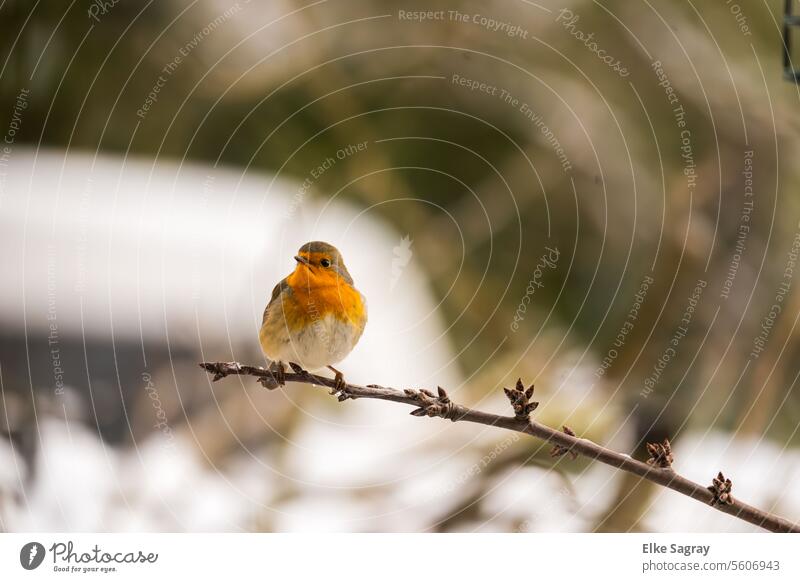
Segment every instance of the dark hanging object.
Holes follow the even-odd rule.
[[[791,44],[791,33],[793,28],[800,27],[800,14],[793,14],[793,8],[794,0],[785,0],[784,12],[783,35],[783,44],[784,54],[783,58],[784,72],[784,77],[788,80],[800,83],[800,69],[793,68],[791,60],[792,51]]]

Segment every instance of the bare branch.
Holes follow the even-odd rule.
[[[557,455],[568,451],[628,472],[702,502],[720,511],[770,531],[800,533],[800,524],[775,515],[746,504],[731,495],[732,482],[719,473],[711,486],[703,486],[679,475],[671,469],[672,455],[668,441],[651,449],[651,464],[636,460],[628,455],[613,451],[589,440],[577,437],[569,430],[560,431],[531,420],[527,416],[538,404],[529,401],[533,393],[532,387],[525,389],[520,380],[515,389],[506,389],[506,393],[514,408],[515,416],[501,416],[472,409],[452,402],[444,390],[439,387],[436,394],[428,390],[403,390],[375,385],[361,386],[347,383],[339,393],[339,400],[369,398],[401,403],[413,406],[412,416],[437,416],[451,420],[477,423],[527,434],[541,439],[553,445]],[[262,385],[271,388],[278,387],[274,372],[262,367],[242,365],[236,362],[200,363],[215,381],[230,375],[246,375],[256,377]],[[293,373],[284,373],[279,380],[336,388],[336,382],[332,379],[310,373],[292,364]]]

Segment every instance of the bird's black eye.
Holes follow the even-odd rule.
[[[321,266],[328,268],[331,264],[330,260],[326,258],[325,258],[320,261]]]

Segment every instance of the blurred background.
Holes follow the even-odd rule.
[[[263,365],[256,335],[272,286],[292,269],[295,249],[310,239],[337,245],[369,305],[369,324],[359,345],[341,367],[349,381],[404,387],[446,387],[456,401],[494,413],[511,413],[501,389],[520,378],[536,385],[539,419],[643,459],[645,442],[671,438],[679,473],[704,484],[722,469],[743,501],[800,520],[800,332],[800,266],[800,92],[783,72],[782,11],[800,8],[797,2],[456,1],[445,2],[193,0],[32,2],[0,1],[0,487],[0,529],[7,531],[753,531],[752,526],[597,463],[552,456],[541,442],[486,427],[412,418],[403,407],[381,402],[336,402],[321,389],[294,385],[268,393],[251,378],[234,377],[212,384],[197,362],[230,360]]]

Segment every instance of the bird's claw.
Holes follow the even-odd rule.
[[[349,392],[343,373],[330,366],[328,366],[334,373],[334,385],[331,390],[330,395],[338,395],[339,402],[352,398],[352,394]]]
[[[285,385],[285,368],[283,362],[272,361],[268,368],[269,376],[263,376],[258,380],[261,385],[270,390],[272,390]]]

